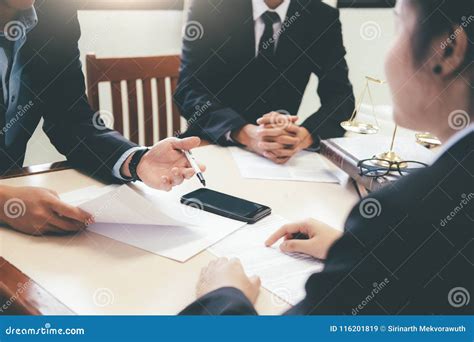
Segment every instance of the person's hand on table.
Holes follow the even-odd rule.
[[[265,157],[277,163],[282,164],[287,162],[292,157],[299,152],[313,145],[313,139],[309,131],[305,128],[295,124],[299,117],[285,115],[278,112],[273,112],[266,114],[256,122],[265,130],[274,129],[283,130],[283,134],[274,139],[268,137],[269,142],[264,146],[265,150]]]
[[[280,249],[284,252],[293,253],[293,252],[302,253],[312,256],[318,259],[326,259],[330,247],[342,236],[343,233],[319,221],[312,219],[308,219],[301,222],[286,224],[269,237],[265,243],[266,246],[269,247],[276,243],[279,239],[284,238],[285,241],[280,245]]]
[[[278,164],[284,164],[294,155],[298,152],[312,145],[313,141],[312,137],[306,129],[295,124],[299,117],[286,115],[276,112],[272,112],[265,115],[257,121],[258,126],[249,124],[232,134],[232,138],[246,147],[251,151],[261,155],[270,160]]]
[[[259,294],[261,283],[260,278],[255,276],[248,277],[245,273],[241,263],[238,259],[220,258],[210,262],[208,266],[202,269],[196,289],[196,295],[199,298],[215,290],[225,287],[232,287],[241,290],[251,303],[255,304]]]
[[[137,168],[137,174],[144,183],[150,187],[166,191],[170,191],[175,186],[179,185],[186,179],[190,179],[195,173],[182,150],[190,150],[199,146],[201,141],[198,137],[184,138],[186,139],[170,138],[161,141],[151,148],[142,158]],[[128,167],[132,156],[130,156],[122,167],[122,174],[127,177],[131,177]],[[203,173],[206,169],[204,165],[199,165]]]
[[[53,191],[46,189],[34,187],[20,187],[0,186],[0,221],[7,224],[15,230],[31,235],[37,236],[47,234],[67,234],[76,233],[85,229],[89,225],[94,223],[94,219],[91,215],[84,211],[61,201],[57,193]]]

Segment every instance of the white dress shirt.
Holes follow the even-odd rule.
[[[252,0],[253,14],[255,38],[255,56],[258,56],[260,41],[263,35],[265,28],[265,24],[262,18],[263,14],[268,11],[277,13],[281,20],[273,25],[274,38],[275,42],[275,49],[276,49],[280,35],[276,33],[281,31],[283,24],[286,19],[289,7],[291,0],[285,0],[275,9],[270,9],[267,5],[264,0]],[[227,141],[234,142],[231,136],[231,132],[230,131],[225,134]]]
[[[258,55],[259,45],[260,41],[265,29],[265,24],[262,18],[263,14],[268,11],[277,13],[281,20],[273,25],[275,44],[275,49],[277,45],[279,38],[278,32],[282,29],[283,24],[286,19],[290,3],[291,0],[285,0],[275,9],[270,9],[267,5],[264,0],[252,0],[253,12],[253,16],[255,28],[255,46],[256,56]]]

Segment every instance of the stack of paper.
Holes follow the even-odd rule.
[[[316,272],[320,272],[323,267],[323,263],[311,257],[300,254],[286,254],[280,251],[278,242],[272,247],[268,248],[263,244],[271,234],[288,222],[282,218],[277,216],[271,216],[255,224],[247,226],[229,236],[208,250],[220,257],[235,257],[240,259],[248,276],[257,275],[261,278],[263,287],[270,291],[284,301],[294,305],[305,297],[305,284],[310,275]]]
[[[339,183],[339,179],[334,171],[320,155],[314,152],[302,151],[290,159],[286,164],[282,165],[277,164],[263,157],[240,148],[234,147],[230,147],[232,155],[239,169],[243,178],[279,180],[300,181],[328,183]]]
[[[159,255],[182,262],[187,260],[243,226],[245,223],[226,218],[180,204],[179,199],[173,195],[154,190],[142,185],[138,188],[133,188],[127,185],[107,187],[103,189],[94,187],[81,190],[61,196],[64,201],[77,206],[95,216],[96,224],[89,227],[90,231]]]

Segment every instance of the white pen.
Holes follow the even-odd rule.
[[[197,177],[204,187],[206,187],[206,182],[204,178],[200,168],[194,157],[190,151],[184,150],[183,151],[191,166],[194,170],[196,174]]]

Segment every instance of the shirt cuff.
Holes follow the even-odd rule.
[[[229,131],[225,134],[226,141],[229,142],[234,143],[236,142],[232,139],[231,134],[233,132]]]
[[[133,147],[128,150],[124,153],[122,155],[115,164],[112,171],[112,175],[116,178],[123,181],[130,181],[130,178],[125,178],[122,176],[120,171],[123,164],[127,159],[130,155],[139,150],[143,149],[143,147]]]

